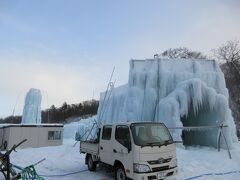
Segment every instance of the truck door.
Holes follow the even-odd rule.
[[[104,126],[103,126],[101,135],[100,139],[100,143],[99,152],[100,160],[105,163],[111,165],[113,165],[113,160],[111,155],[112,153],[112,145],[111,141],[112,131],[112,125],[106,125]]]
[[[130,134],[129,127],[125,125],[117,125],[115,129],[115,140],[113,144],[114,159],[119,160],[123,165],[125,169],[126,175],[130,178],[133,172],[133,160],[131,139]]]

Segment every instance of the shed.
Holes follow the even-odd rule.
[[[19,147],[21,148],[26,148],[30,147],[35,148],[39,147],[54,146],[62,145],[63,139],[63,124],[3,124],[1,125],[0,126],[0,150],[6,150],[11,148],[14,144],[18,144],[20,142],[25,139],[27,139],[28,140]]]

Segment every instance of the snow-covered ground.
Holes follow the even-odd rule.
[[[39,175],[48,175],[49,177],[44,176],[44,179],[52,179],[69,180],[73,179],[90,180],[109,180],[114,179],[114,174],[105,168],[98,168],[96,172],[83,171],[82,173],[78,173],[65,176],[50,176],[53,175],[63,175],[63,174],[76,172],[88,169],[84,163],[85,155],[79,153],[79,143],[74,147],[75,141],[71,139],[64,139],[64,142],[62,146],[50,147],[35,148],[23,149],[19,149],[18,152],[13,152],[11,155],[11,159],[12,163],[24,167],[33,164],[41,159],[46,158],[47,159],[35,167]],[[240,143],[236,143],[231,151],[232,159],[228,159],[228,155],[226,150],[221,150],[219,153],[215,148],[201,147],[192,147],[187,149],[180,147],[177,148],[177,156],[178,160],[179,172],[176,176],[168,178],[170,180],[182,180],[203,174],[212,173],[224,173],[232,171],[239,171],[238,173],[222,175],[206,176],[200,177],[196,179],[201,180],[214,180],[212,179],[233,180],[240,179]],[[4,178],[0,174],[0,179]]]

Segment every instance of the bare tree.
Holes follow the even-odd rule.
[[[227,67],[232,71],[231,74],[236,74],[233,76],[239,76],[234,78],[238,80],[240,79],[240,48],[239,41],[237,40],[231,40],[229,41],[228,41],[224,44],[218,48],[212,50],[214,54],[214,55],[217,59],[226,63],[225,67]],[[233,72],[234,71],[236,72]]]
[[[240,60],[240,49],[239,42],[238,40],[234,40],[232,41],[228,41],[224,44],[218,48],[213,50],[214,55],[220,60],[222,60],[228,63],[235,63],[239,64]]]
[[[196,59],[206,59],[207,57],[200,52],[191,50],[185,47],[181,47],[179,48],[171,48],[167,50],[160,54],[162,56],[163,56],[173,59],[179,58],[183,59],[187,59],[191,58]]]
[[[238,40],[234,40],[232,41],[228,41],[224,44],[218,48],[213,50],[214,55],[218,60],[222,61],[221,68],[225,76],[226,85],[229,91],[230,103],[230,107],[232,111],[234,119],[240,121],[240,95],[239,91],[240,87],[240,48],[239,42]]]

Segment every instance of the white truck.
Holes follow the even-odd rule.
[[[139,180],[145,180],[164,179],[165,177],[175,175],[177,172],[177,168],[176,147],[169,131],[163,123],[147,122],[129,122],[125,123],[119,123],[102,125],[99,129],[98,136],[96,141],[80,141],[80,153],[86,153],[85,164],[87,164],[90,171],[96,171],[96,165],[100,162],[114,167],[115,171],[115,180],[122,180],[128,179]]]

